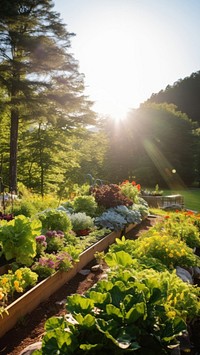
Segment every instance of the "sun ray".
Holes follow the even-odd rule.
[[[186,187],[184,183],[178,174],[177,170],[176,172],[176,167],[172,166],[172,165],[154,143],[147,139],[145,139],[143,143],[146,151],[149,156],[158,170],[165,181],[167,185],[171,190],[175,190],[175,189],[179,190],[187,188]]]

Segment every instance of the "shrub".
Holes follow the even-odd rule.
[[[23,200],[20,200],[16,201],[13,207],[13,212],[15,216],[22,215],[26,216],[27,217],[31,217],[35,215],[38,211],[35,207],[30,201],[22,199]]]

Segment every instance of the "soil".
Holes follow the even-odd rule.
[[[88,270],[89,274],[84,275],[80,272],[70,281],[63,286],[46,301],[41,304],[30,314],[26,316],[11,330],[4,335],[0,340],[0,355],[17,355],[28,346],[41,340],[41,338],[44,332],[44,324],[47,319],[52,316],[62,316],[65,312],[65,304],[67,296],[76,293],[83,294],[87,290],[101,278],[102,272],[101,270],[92,272],[91,267],[97,263],[94,259],[92,262],[87,265],[84,269]],[[126,238],[135,239],[139,236],[139,234],[153,225],[157,219],[150,216],[139,225],[126,234]]]

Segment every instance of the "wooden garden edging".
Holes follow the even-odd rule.
[[[80,254],[79,258],[79,262],[75,263],[73,267],[69,270],[65,272],[58,271],[54,274],[39,283],[34,287],[30,290],[25,293],[19,298],[7,307],[6,310],[8,313],[3,313],[3,318],[0,317],[0,338],[7,332],[15,326],[17,322],[21,319],[26,315],[34,310],[39,304],[47,299],[62,286],[69,281],[84,267],[91,261],[94,259],[94,255],[96,252],[100,252],[104,250],[115,241],[116,238],[120,238],[123,232],[126,234],[137,225],[131,224],[122,232],[122,231],[113,232],[103,238]]]
[[[142,198],[148,203],[149,207],[158,208],[164,208],[173,205],[181,206],[183,209],[184,205],[184,198],[182,195],[178,194],[174,195],[160,196],[150,196],[152,195],[142,196]]]

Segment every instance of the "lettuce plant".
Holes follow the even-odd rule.
[[[76,213],[80,212],[84,212],[88,215],[92,217],[94,216],[97,209],[97,204],[95,200],[94,196],[90,195],[86,195],[82,196],[79,196],[75,197],[73,202],[74,212]]]
[[[42,212],[38,213],[37,217],[38,217],[42,224],[42,228],[44,231],[51,230],[60,230],[64,232],[66,232],[70,230],[71,228],[71,222],[69,216],[64,211],[60,211],[55,209],[47,209]]]
[[[171,347],[179,346],[176,338],[182,331],[186,330],[186,324],[181,312],[178,312],[175,307],[168,302],[166,307],[166,302],[172,291],[165,280],[168,275],[167,273],[161,281],[160,274],[152,271],[145,275],[146,272],[138,273],[133,270],[122,270],[118,269],[116,273],[111,272],[109,279],[100,281],[83,296],[76,294],[68,297],[66,306],[67,312],[66,316],[57,318],[55,317],[49,319],[45,325],[46,332],[43,338],[42,345],[42,349],[36,352],[37,355],[51,353],[74,354],[125,354],[131,352],[139,355],[152,354],[171,354]],[[124,261],[126,265],[128,261]]]
[[[50,253],[55,252],[59,251],[57,250],[62,250],[65,244],[65,236],[63,232],[61,231],[50,230],[45,233],[46,240],[47,245],[46,248],[46,252]]]
[[[31,265],[36,254],[36,236],[40,234],[41,230],[41,222],[37,219],[32,220],[22,215],[19,215],[9,222],[5,221],[1,221],[0,226],[0,240],[5,257],[8,261],[15,258],[17,262],[27,266]]]

